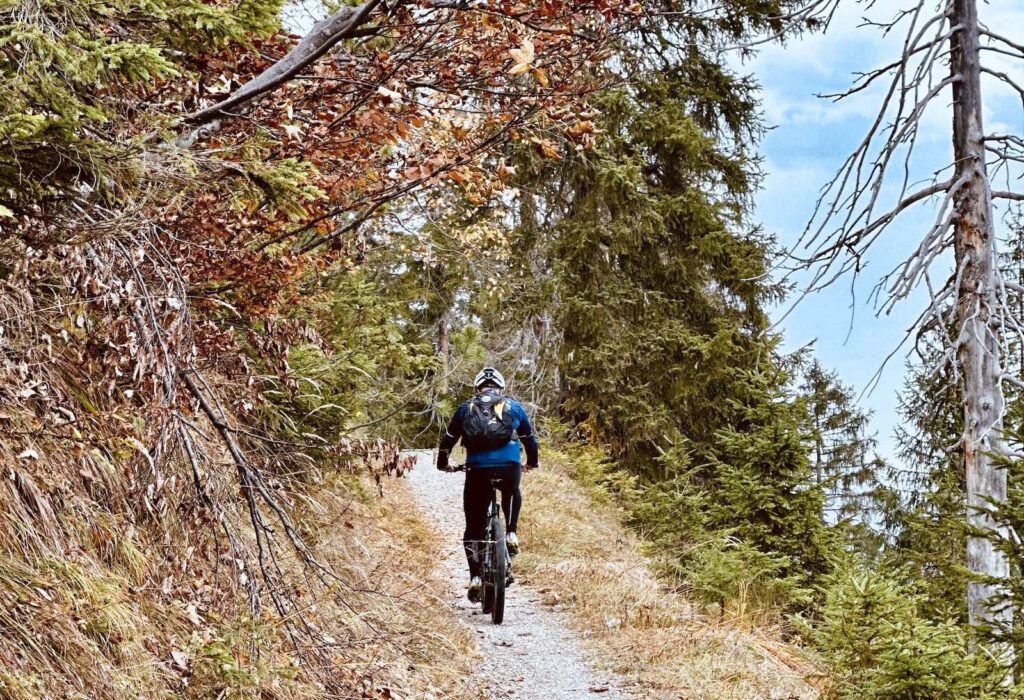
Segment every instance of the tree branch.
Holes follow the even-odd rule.
[[[381,0],[369,0],[358,7],[343,7],[331,16],[317,23],[312,30],[285,56],[226,98],[185,118],[185,123],[195,127],[200,127],[228,114],[228,110],[236,110],[278,87],[297,75],[342,40],[366,33],[360,28],[368,21],[373,10],[380,4]]]

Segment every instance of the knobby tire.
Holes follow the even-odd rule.
[[[492,550],[493,599],[490,611],[493,624],[501,624],[503,620],[507,571],[508,567],[504,525],[500,510],[496,517],[492,518],[490,538]]]

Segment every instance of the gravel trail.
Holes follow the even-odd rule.
[[[419,503],[450,544],[447,555],[441,565],[450,575],[452,609],[465,625],[476,631],[479,645],[484,657],[475,680],[485,689],[488,698],[501,699],[545,700],[567,698],[589,698],[605,700],[626,700],[632,696],[624,692],[611,671],[598,670],[592,656],[582,649],[577,636],[567,625],[562,614],[541,603],[539,593],[515,583],[506,592],[505,615],[503,625],[493,625],[477,604],[472,604],[465,598],[465,587],[468,577],[461,539],[464,524],[461,497],[464,475],[440,473],[434,466],[431,450],[415,451],[416,467],[407,474],[409,486]],[[525,503],[524,513],[527,518],[529,503]]]

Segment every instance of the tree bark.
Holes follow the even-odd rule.
[[[964,387],[964,463],[966,474],[968,523],[973,529],[993,531],[997,526],[987,512],[991,502],[1000,502],[1006,499],[1007,483],[1005,471],[993,463],[992,455],[1003,452],[1002,429],[1004,399],[1000,381],[1002,373],[999,339],[989,321],[997,304],[997,261],[991,188],[986,165],[983,135],[977,0],[952,0],[950,26],[961,28],[952,37],[951,69],[956,80],[953,85],[953,136],[956,173],[953,182],[963,183],[955,195],[954,251],[957,270],[962,279],[957,294],[957,316],[959,328],[958,356]],[[985,577],[1005,578],[1008,574],[1008,559],[994,548],[991,538],[969,533],[967,545],[967,563],[970,573]],[[998,592],[998,585],[981,581],[969,583],[967,594],[969,620],[972,625],[1008,623],[1013,617],[1010,608],[997,611],[989,607]]]

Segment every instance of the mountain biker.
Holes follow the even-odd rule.
[[[459,406],[440,442],[438,450],[437,469],[450,472],[448,465],[450,453],[460,438],[467,451],[463,504],[466,521],[464,544],[470,572],[470,582],[467,593],[470,600],[476,603],[482,589],[479,564],[473,555],[473,542],[482,540],[487,508],[490,501],[492,479],[499,477],[502,507],[506,520],[506,544],[510,554],[517,554],[519,546],[516,530],[522,499],[520,489],[521,469],[520,442],[526,451],[526,470],[538,467],[538,444],[525,411],[519,403],[504,395],[505,381],[501,373],[493,367],[484,367],[474,379],[475,396]],[[481,416],[487,418],[500,442],[508,434],[508,441],[496,447],[481,446],[475,433],[481,430]]]

